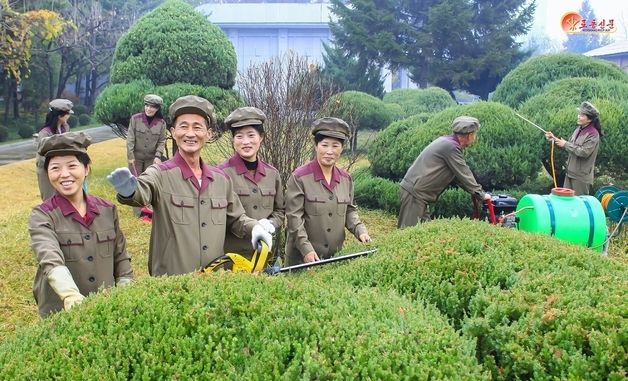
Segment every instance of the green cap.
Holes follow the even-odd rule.
[[[73,105],[73,104],[70,100],[66,99],[53,99],[49,104],[49,106],[50,110],[54,110],[58,111],[65,112],[72,114],[75,113],[72,111]]]
[[[312,135],[320,134],[324,136],[332,137],[338,139],[345,140],[350,137],[350,129],[347,123],[341,119],[332,117],[324,117],[314,121],[312,125]]]
[[[184,114],[196,114],[204,117],[208,122],[210,129],[215,125],[214,106],[207,100],[201,97],[192,95],[188,95],[179,98],[169,106],[169,114],[173,124],[177,117]]]
[[[479,120],[476,118],[468,116],[460,116],[453,120],[452,127],[453,133],[458,134],[467,134],[476,131],[480,126]]]
[[[599,112],[590,102],[586,101],[583,101],[578,109],[579,113],[587,116],[591,119],[597,119],[599,116]]]
[[[160,106],[163,104],[163,100],[160,96],[153,94],[147,94],[144,98],[144,103],[153,105]]]
[[[265,114],[260,109],[253,107],[242,107],[235,110],[226,118],[224,122],[226,127],[231,129],[246,126],[262,126],[266,118]]]
[[[87,147],[91,144],[92,140],[91,137],[83,132],[69,132],[61,134],[56,134],[43,139],[37,154],[45,157],[49,157],[65,155],[74,155],[80,153],[87,153]]]

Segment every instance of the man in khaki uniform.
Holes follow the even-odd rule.
[[[296,169],[288,180],[286,192],[286,212],[287,222],[286,265],[290,266],[306,262],[329,258],[342,248],[345,237],[345,227],[364,244],[370,240],[366,227],[360,220],[353,200],[354,192],[352,179],[349,173],[336,167],[336,162],[342,151],[342,147],[350,134],[349,126],[342,119],[325,117],[314,121],[312,128],[316,148],[316,158],[308,163]]]
[[[591,191],[594,179],[594,172],[595,162],[599,149],[602,131],[599,119],[599,112],[591,103],[584,101],[578,109],[578,127],[573,133],[569,141],[555,137],[552,132],[547,132],[546,137],[550,140],[554,140],[557,146],[566,150],[569,154],[567,160],[566,167],[566,174],[563,187],[573,189],[576,195],[589,195]]]
[[[91,140],[85,133],[68,133],[61,135],[56,135],[43,140],[38,153],[45,158],[45,167],[56,193],[40,205],[33,209],[28,223],[32,249],[38,261],[38,267],[33,286],[33,293],[37,302],[40,316],[45,317],[53,312],[71,308],[75,304],[80,303],[88,294],[98,292],[99,288],[130,283],[133,274],[126,248],[125,238],[120,228],[116,206],[106,200],[84,193],[82,189],[82,181],[89,171],[89,157],[85,151]]]
[[[152,164],[160,164],[162,155],[165,148],[166,136],[166,123],[161,114],[161,107],[163,103],[163,99],[157,95],[149,94],[144,97],[144,112],[135,114],[131,117],[127,134],[127,157],[129,164],[129,168],[136,176],[142,173]]]
[[[173,158],[159,165],[152,165],[142,174],[137,177],[133,176],[127,168],[117,168],[108,177],[118,193],[118,202],[133,206],[152,205],[153,215],[149,254],[149,272],[152,276],[184,274],[204,268],[212,261],[222,255],[226,230],[231,231],[236,237],[252,236],[252,245],[262,240],[272,247],[272,236],[255,220],[246,216],[229,178],[224,172],[203,162],[200,155],[203,147],[211,137],[213,125],[213,105],[205,99],[191,95],[178,98],[170,107],[169,111],[173,124],[171,131],[179,149]]]
[[[253,107],[242,107],[233,111],[225,120],[225,126],[231,130],[233,136],[232,140],[235,154],[219,166],[232,180],[236,192],[244,208],[246,215],[258,220],[262,224],[266,224],[268,231],[278,229],[283,225],[285,216],[284,207],[284,193],[279,171],[259,158],[258,153],[262,142],[265,137],[263,127],[266,116],[260,109]],[[236,236],[228,231],[225,241],[225,252],[239,253],[250,260],[252,254],[249,239]]]
[[[440,195],[454,179],[464,189],[480,200],[490,199],[490,195],[484,192],[481,187],[476,181],[463,156],[463,149],[475,143],[477,131],[480,126],[478,119],[468,116],[460,116],[454,120],[452,126],[453,134],[439,137],[427,146],[420,154],[408,170],[401,182],[401,204],[398,224],[399,228],[416,225],[417,223],[430,220],[428,204],[436,202]]]

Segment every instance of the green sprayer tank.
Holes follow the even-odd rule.
[[[603,244],[606,238],[607,229],[605,214],[601,204],[594,196],[575,196],[571,189],[561,188],[553,188],[551,195],[541,195],[529,194],[522,197],[517,206],[519,220],[517,226],[519,230],[549,235],[571,243],[592,248],[597,251],[603,251]]]

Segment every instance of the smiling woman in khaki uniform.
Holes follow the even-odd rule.
[[[283,187],[278,170],[257,157],[262,142],[265,136],[263,126],[266,116],[260,109],[253,107],[243,107],[235,110],[225,120],[225,126],[230,129],[233,136],[232,141],[235,154],[219,166],[232,180],[236,192],[243,206],[247,216],[257,219],[271,233],[282,226],[285,216]],[[239,253],[251,260],[252,255],[249,240],[245,238],[240,238],[228,231],[225,240],[225,252]]]
[[[97,292],[101,286],[124,285],[130,283],[133,276],[124,236],[120,229],[116,206],[106,200],[84,193],[82,186],[84,180],[90,170],[90,159],[85,150],[90,145],[91,139],[83,133],[70,133],[44,138],[38,152],[44,159],[48,178],[56,192],[52,197],[33,209],[29,222],[31,245],[38,262],[38,268],[33,287],[33,292],[37,302],[40,316],[45,317],[53,312],[71,308],[82,301],[88,294]]]
[[[179,149],[172,159],[158,165],[151,166],[142,174],[135,178],[127,168],[118,168],[107,177],[118,193],[117,200],[124,204],[134,206],[152,205],[153,215],[149,252],[149,272],[152,276],[184,274],[205,268],[209,263],[223,254],[225,234],[229,231],[238,237],[250,236],[253,248],[260,239],[272,247],[272,236],[255,220],[245,215],[244,210],[229,178],[222,170],[204,163],[201,157],[201,151],[210,138],[214,127],[213,105],[204,98],[188,95],[177,99],[169,108],[170,117],[173,122],[171,132]]]
[[[131,117],[127,134],[127,157],[130,171],[136,175],[143,173],[151,164],[160,164],[162,155],[165,148],[166,136],[166,123],[163,118],[161,111],[163,100],[157,95],[149,94],[144,97],[144,111],[140,113],[135,114]]]
[[[370,242],[370,237],[365,226],[360,220],[353,199],[354,188],[350,174],[336,167],[336,163],[342,152],[344,142],[349,138],[350,132],[349,127],[342,119],[326,117],[313,121],[312,130],[315,144],[316,158],[308,163],[296,169],[288,180],[286,192],[286,211],[288,232],[286,247],[286,265],[290,266],[329,258],[342,248],[345,237],[345,227],[363,243]]]

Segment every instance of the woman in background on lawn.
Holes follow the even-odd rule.
[[[286,265],[290,266],[329,258],[342,248],[345,237],[345,227],[364,244],[371,240],[366,227],[360,220],[353,200],[354,190],[352,179],[349,173],[338,168],[336,164],[342,152],[344,142],[348,140],[350,133],[349,126],[342,119],[326,117],[314,121],[312,125],[316,155],[315,159],[295,170],[287,182],[286,197],[287,234],[286,253]]]
[[[49,111],[46,116],[45,124],[38,134],[38,148],[41,147],[42,141],[46,138],[57,134],[61,134],[69,131],[68,118],[72,113],[73,103],[66,99],[55,99],[49,103]],[[36,153],[36,170],[39,189],[42,201],[50,197],[54,194],[54,190],[49,181],[44,166],[44,158],[40,155]]]
[[[119,221],[116,206],[110,202],[95,196],[89,195],[83,191],[82,185],[90,170],[90,160],[86,150],[92,139],[84,133],[69,132],[64,134],[57,134],[43,140],[39,149],[49,181],[56,193],[41,204],[34,208],[29,219],[29,231],[31,239],[31,247],[37,259],[38,267],[34,282],[33,293],[38,306],[40,316],[45,317],[54,312],[69,309],[83,300],[88,294],[98,292],[99,288],[131,283],[133,274],[126,248],[125,238],[119,227]]]
[[[144,97],[144,108],[143,112],[135,114],[131,117],[127,133],[127,157],[130,171],[136,176],[141,175],[151,164],[160,164],[162,155],[165,148],[166,136],[166,124],[161,111],[163,100],[159,95],[149,94]]]

